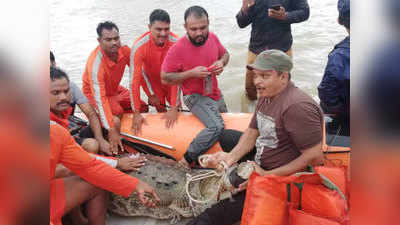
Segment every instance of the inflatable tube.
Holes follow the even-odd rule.
[[[146,153],[152,153],[153,150],[156,155],[162,156],[165,154],[179,161],[183,156],[192,140],[205,127],[195,116],[190,113],[184,112],[179,113],[178,123],[172,128],[168,130],[165,126],[165,121],[162,113],[142,113],[143,116],[148,123],[143,125],[141,134],[135,135],[131,130],[132,118],[132,114],[124,114],[121,121],[121,133],[123,134],[123,138],[135,144],[128,146],[125,142],[125,146],[130,150],[135,149],[134,145],[137,143],[145,147],[141,146],[141,149],[146,149]],[[345,166],[349,167],[350,163],[350,148],[346,147],[333,146],[329,146],[325,144],[326,135],[324,131],[323,138],[323,150],[327,164],[341,166]],[[249,113],[222,113],[226,129],[235,129],[241,131],[247,129],[253,114]],[[218,142],[206,153],[212,153],[222,150]]]
[[[124,139],[129,141],[146,145],[173,157],[177,160],[180,160],[183,156],[191,142],[200,131],[206,127],[195,116],[190,113],[179,113],[178,121],[173,128],[169,129],[165,128],[165,119],[162,118],[163,114],[159,113],[149,114],[143,114],[143,116],[146,120],[147,124],[142,125],[142,131],[139,135],[135,135],[131,130],[132,118],[132,114],[124,114],[121,121],[121,133]],[[247,128],[253,114],[245,113],[222,113],[226,129],[235,129],[240,131],[244,131]],[[213,146],[211,147],[207,153],[213,153],[222,150],[218,142]]]

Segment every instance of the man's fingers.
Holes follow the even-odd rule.
[[[154,190],[154,188],[151,192],[152,195],[157,203],[160,202],[160,199]]]
[[[118,146],[117,148],[118,144],[117,143],[113,143],[111,144],[111,148],[112,154],[116,155],[114,154],[118,154]]]
[[[108,149],[102,151],[107,155],[112,155],[112,152]]]
[[[125,151],[123,145],[122,146],[122,142],[120,139],[119,144],[119,146],[121,150],[121,152],[124,152]]]

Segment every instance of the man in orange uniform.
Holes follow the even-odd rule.
[[[130,89],[132,108],[134,114],[133,118],[132,129],[135,133],[139,133],[142,125],[145,121],[140,112],[140,86],[145,80],[145,85],[149,90],[148,97],[148,103],[156,108],[158,112],[166,112],[166,99],[172,108],[165,114],[166,120],[166,126],[170,127],[176,119],[178,110],[177,97],[179,98],[178,90],[177,86],[162,85],[160,75],[162,63],[169,48],[176,42],[177,36],[170,31],[170,16],[165,10],[157,9],[150,14],[149,21],[149,31],[140,36],[134,43],[132,47],[131,59],[130,76]]]
[[[92,157],[77,144],[67,130],[54,122],[50,122],[50,221],[55,225],[61,225],[61,217],[67,212],[86,201],[87,203],[86,210],[89,224],[94,225],[104,225],[106,217],[106,193],[103,189],[127,197],[134,191],[138,196],[141,202],[148,207],[154,207],[159,200],[153,188],[147,184],[135,178],[121,172],[115,169],[103,162]],[[59,179],[54,179],[55,170],[58,163],[62,164],[78,176]],[[80,177],[87,181],[84,181],[78,177]]]
[[[118,152],[118,145],[122,148],[120,133],[120,119],[125,110],[130,110],[130,105],[129,91],[123,87],[119,85],[123,75],[126,65],[129,65],[129,59],[131,51],[128,46],[121,46],[118,26],[111,22],[107,21],[98,25],[97,30],[99,46],[91,53],[88,59],[83,77],[83,85],[82,89],[89,101],[97,110],[103,127],[108,130],[109,141],[111,145],[111,150],[114,154]],[[144,112],[148,110],[146,105],[143,101],[139,111]]]

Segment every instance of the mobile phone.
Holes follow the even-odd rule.
[[[213,71],[216,67],[216,65],[208,67],[207,66],[207,70],[210,72]]]
[[[269,7],[270,8],[276,10],[280,10],[281,5],[280,4],[276,4]]]

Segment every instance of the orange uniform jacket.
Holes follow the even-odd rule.
[[[132,109],[139,111],[140,107],[140,85],[149,89],[151,95],[156,95],[164,105],[166,96],[171,106],[175,106],[179,105],[179,90],[176,85],[172,86],[162,85],[161,80],[161,66],[168,50],[177,40],[177,36],[171,32],[168,39],[164,45],[165,46],[160,47],[155,44],[150,32],[147,32],[141,36],[134,42],[130,58],[129,83]],[[145,90],[148,96],[150,95]]]
[[[75,174],[94,185],[104,189],[126,197],[130,195],[134,190],[139,181],[139,180],[121,172],[111,167],[105,163],[92,157],[79,146],[74,140],[67,130],[51,121],[50,128],[50,184],[55,174],[56,166],[59,162],[60,163],[70,170]],[[64,194],[51,189],[55,188],[50,185],[50,193],[55,193]],[[60,199],[63,197],[50,195],[50,199]],[[56,201],[51,201],[51,203],[56,203]],[[50,206],[51,210],[55,210]],[[51,218],[56,220],[59,218]]]
[[[129,65],[130,55],[131,49],[127,46],[122,46],[118,51],[118,59],[116,63],[109,58],[99,45],[89,56],[83,76],[83,81],[82,90],[91,103],[98,111],[103,127],[107,129],[114,127],[112,107],[113,96],[118,96],[118,88],[124,72],[126,65]]]

